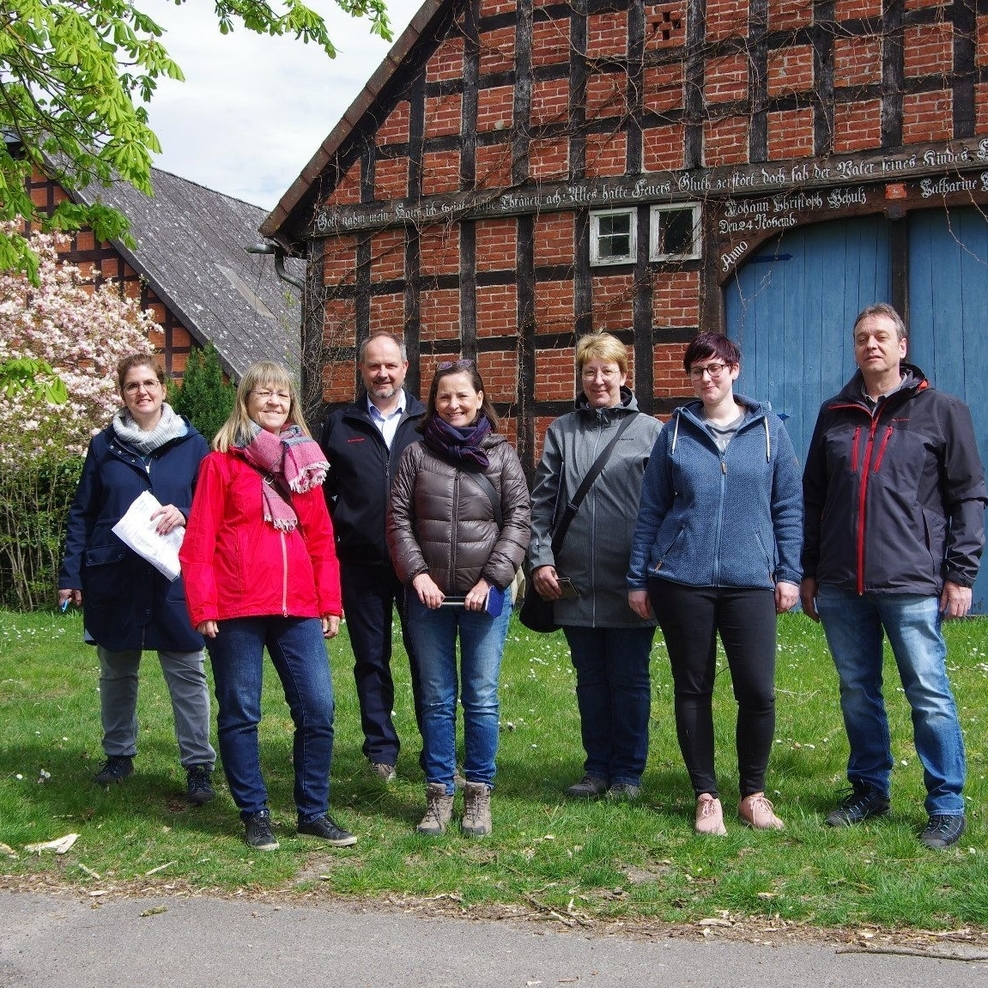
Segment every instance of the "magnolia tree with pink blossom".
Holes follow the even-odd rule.
[[[37,286],[18,272],[0,273],[0,606],[32,609],[53,603],[67,514],[90,437],[106,426],[121,403],[115,379],[116,364],[127,353],[151,353],[149,335],[154,325],[151,315],[121,296],[113,282],[97,286],[75,266],[59,260],[56,237],[34,233],[28,242],[40,260]]]
[[[36,234],[30,238],[31,247],[41,259],[37,287],[19,272],[0,273],[0,366],[26,358],[47,363],[65,387],[67,399],[59,404],[44,387],[0,389],[0,469],[16,469],[35,460],[85,454],[90,438],[105,426],[121,404],[115,378],[116,362],[132,352],[150,352],[149,333],[155,325],[150,312],[140,310],[133,300],[122,298],[115,283],[107,282],[97,286],[76,266],[60,261],[55,236]]]

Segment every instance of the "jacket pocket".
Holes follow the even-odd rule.
[[[115,544],[89,547],[85,550],[84,559],[86,567],[90,568],[113,564],[119,564],[125,558],[126,550],[123,544],[119,542]]]
[[[755,531],[753,534],[765,566],[764,572],[772,583],[776,582],[775,577],[776,563],[774,557],[774,553],[770,554],[767,550],[765,542],[759,532]],[[756,567],[755,575],[759,575]]]
[[[656,541],[651,558],[650,570],[657,573],[668,560],[678,550],[686,532],[686,525],[680,525],[671,539],[661,539],[662,533],[660,528],[659,537]]]
[[[82,578],[87,610],[130,598],[138,589],[134,584],[134,571],[127,558],[128,551],[122,543],[118,543],[88,547],[85,551],[83,558]]]

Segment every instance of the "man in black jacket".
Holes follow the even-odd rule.
[[[854,322],[854,353],[859,370],[841,392],[821,406],[804,471],[805,530],[801,600],[805,613],[822,622],[839,676],[842,713],[851,748],[847,773],[852,792],[825,820],[830,826],[848,826],[888,812],[892,759],[888,721],[882,693],[883,636],[887,634],[912,713],[915,747],[924,768],[929,821],[919,840],[938,850],[955,844],[965,828],[965,751],[956,708],[947,675],[942,619],[968,614],[983,548],[986,489],[970,411],[959,398],[935,391],[918,368],[904,362],[907,344],[903,320],[890,305],[880,304],[867,307]]]
[[[393,606],[397,602],[405,648],[409,658],[416,719],[421,726],[420,694],[418,665],[401,616],[404,590],[393,571],[385,538],[385,520],[393,475],[402,451],[420,438],[416,429],[426,407],[402,388],[408,364],[404,341],[391,333],[379,332],[362,341],[357,363],[366,392],[357,401],[330,414],[324,425],[321,444],[330,466],[324,487],[336,535],[346,623],[355,660],[354,669],[364,737],[363,751],[376,775],[385,783],[393,781],[400,744],[392,719],[394,687],[391,669]]]

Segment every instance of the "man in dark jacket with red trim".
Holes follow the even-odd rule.
[[[380,331],[363,340],[359,350],[358,366],[366,392],[354,403],[331,413],[324,425],[321,444],[330,464],[324,487],[336,535],[346,624],[355,660],[354,669],[364,737],[363,751],[374,773],[385,783],[393,781],[400,743],[392,719],[395,692],[391,670],[393,605],[397,603],[405,648],[410,661],[413,696],[417,722],[421,724],[418,665],[402,619],[404,589],[393,570],[385,538],[385,521],[394,471],[404,449],[421,438],[416,429],[426,407],[402,388],[408,364],[404,341],[390,333]]]
[[[821,406],[804,471],[805,531],[801,596],[804,612],[823,625],[839,676],[842,712],[850,746],[847,774],[852,791],[825,820],[830,826],[848,826],[888,812],[893,757],[882,689],[883,635],[889,638],[913,718],[915,748],[924,768],[929,821],[919,840],[938,850],[955,844],[965,828],[965,752],[959,721],[947,674],[942,619],[967,615],[984,543],[985,482],[969,409],[959,398],[935,391],[917,367],[904,362],[907,344],[902,318],[885,303],[866,307],[854,324],[854,353],[859,370],[841,392]]]

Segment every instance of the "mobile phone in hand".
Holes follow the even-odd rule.
[[[561,592],[561,599],[574,599],[580,597],[580,592],[570,578],[562,577],[558,577],[557,582]]]

